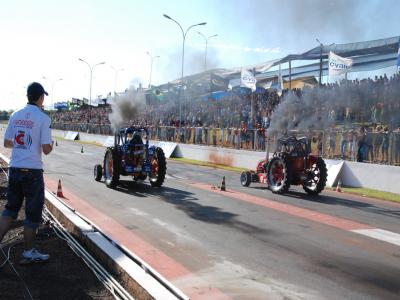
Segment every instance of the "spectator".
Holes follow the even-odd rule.
[[[373,144],[374,151],[374,155],[375,161],[380,161],[381,156],[380,153],[381,148],[383,139],[382,128],[379,124],[376,128],[375,132],[375,136]]]
[[[345,129],[342,129],[341,136],[341,144],[340,149],[341,153],[341,157],[344,161],[346,159],[346,155],[348,140],[348,132],[345,131]]]
[[[387,126],[384,129],[382,136],[383,136],[382,141],[382,163],[388,163],[389,161],[389,151],[388,153],[389,147],[389,130]]]
[[[27,89],[28,104],[23,108],[13,113],[9,121],[4,137],[4,146],[12,149],[9,173],[9,178],[7,192],[7,203],[0,220],[0,243],[7,232],[11,225],[12,220],[17,218],[18,214],[24,200],[25,202],[24,243],[23,259],[33,262],[45,261],[49,259],[49,255],[40,253],[34,246],[34,241],[37,229],[42,220],[42,213],[44,202],[44,184],[43,173],[42,152],[47,155],[52,151],[51,128],[51,120],[42,110],[45,95],[48,95],[40,83],[32,82]]]
[[[328,140],[329,144],[328,149],[328,157],[330,158],[334,158],[334,154],[336,146],[336,142],[337,134],[336,129],[335,131],[334,126],[332,126],[329,133]]]
[[[357,162],[364,162],[365,156],[365,128],[363,127],[361,127],[358,134],[357,141],[358,148],[357,155]]]

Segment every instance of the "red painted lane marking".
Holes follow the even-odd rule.
[[[99,211],[88,203],[69,191],[63,188],[63,193],[65,198],[61,199],[68,205],[73,208],[82,215],[93,222],[99,228],[109,237],[125,247],[137,255],[156,270],[167,279],[171,281],[178,281],[185,282],[187,278],[191,286],[179,287],[192,300],[214,299],[221,300],[229,300],[230,298],[219,290],[209,286],[214,283],[209,283],[194,274],[182,265],[171,258],[158,249],[154,247],[113,219]],[[51,191],[57,191],[58,181],[55,181],[45,176],[45,187]]]
[[[258,197],[232,190],[222,191],[216,189],[212,189],[211,185],[196,182],[192,182],[188,185],[216,193],[243,201],[251,203],[282,212],[305,219],[313,221],[332,226],[338,228],[346,230],[370,229],[374,228],[369,225],[335,217],[325,214],[302,208],[287,204],[281,203],[264,198]]]

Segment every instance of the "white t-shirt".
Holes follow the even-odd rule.
[[[41,169],[43,168],[42,159],[42,144],[51,144],[51,119],[35,105],[27,104],[24,108],[13,113],[10,118],[5,134],[5,139],[13,141],[13,146],[10,164],[10,167],[20,168]]]

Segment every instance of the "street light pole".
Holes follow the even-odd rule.
[[[92,90],[92,78],[93,70],[96,66],[101,65],[106,63],[104,62],[98,63],[94,65],[91,66],[89,63],[84,60],[80,58],[78,60],[83,62],[86,63],[90,70],[90,82],[89,99],[89,106],[91,106],[91,100],[92,96],[91,98]]]
[[[145,52],[148,54],[146,55],[149,55],[151,60],[150,69],[150,73],[149,86],[147,87],[151,88],[152,76],[153,60],[156,58],[160,58],[160,56],[153,56],[148,52],[150,51]]]
[[[319,84],[321,87],[322,83],[322,69],[323,65],[322,61],[323,45],[324,47],[323,43],[320,42],[318,38],[316,38],[316,40],[320,45],[320,62],[319,79]],[[331,45],[335,45],[335,43],[331,43],[333,44],[328,45],[328,47],[333,46]]]
[[[56,82],[64,80],[61,78],[54,80],[53,81],[48,78],[47,79],[44,75],[42,78],[49,81],[51,85],[51,106],[53,110],[54,108],[54,86]]]
[[[205,40],[206,44],[205,45],[205,61],[204,63],[205,67],[205,71],[207,71],[207,52],[208,44],[208,40],[214,37],[215,37],[219,36],[217,34],[210,36],[206,37],[205,35],[200,32],[197,33],[202,36]]]
[[[165,14],[163,14],[164,17],[176,23],[179,27],[181,29],[183,41],[182,44],[182,53],[181,72],[181,86],[179,96],[179,123],[180,121],[179,127],[181,127],[182,118],[181,105],[181,100],[182,96],[181,96],[183,89],[183,82],[184,64],[185,44],[186,36],[189,30],[196,26],[205,25],[208,23],[204,22],[196,24],[190,26],[184,31],[181,25],[175,20],[169,16]]]
[[[322,83],[322,51],[323,45],[319,40],[317,37],[316,40],[320,45],[320,63],[319,78],[319,84],[321,87]]]
[[[113,66],[109,66],[115,71],[114,84],[114,97],[116,97],[117,82],[118,74],[120,71],[124,71],[124,68],[122,68],[118,69]]]

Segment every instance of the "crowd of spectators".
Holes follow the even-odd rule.
[[[88,106],[84,106],[71,110],[52,112],[50,114],[53,123],[72,124],[83,124],[106,125],[110,125],[109,116],[111,112],[111,106],[93,107]]]
[[[388,160],[388,132],[398,133],[400,125],[400,75],[394,75],[390,77],[384,75],[379,77],[351,81],[347,80],[340,83],[328,84],[312,88],[297,89],[292,91],[284,90],[282,94],[278,94],[276,90],[265,90],[261,92],[252,94],[239,94],[232,91],[225,97],[215,100],[211,98],[205,100],[199,96],[185,96],[182,101],[182,112],[183,120],[179,121],[179,100],[169,97],[164,101],[148,101],[145,107],[129,120],[125,120],[127,124],[156,127],[168,126],[176,128],[180,126],[202,128],[207,137],[207,144],[215,144],[216,137],[208,137],[213,128],[223,128],[226,132],[218,134],[220,140],[222,135],[238,148],[250,148],[264,150],[265,134],[279,114],[279,110],[286,105],[293,106],[291,110],[284,110],[285,114],[278,117],[284,118],[289,116],[292,122],[285,130],[306,128],[295,128],[305,120],[309,123],[319,124],[312,129],[333,131],[325,136],[327,147],[327,154],[332,157],[337,143],[341,158],[356,158],[360,148],[363,152],[364,160],[384,162]],[[113,104],[100,107],[83,107],[69,111],[53,112],[51,116],[54,124],[88,124],[106,126],[110,126],[109,115],[112,111]],[[253,98],[255,116],[251,119],[251,106]],[[199,135],[189,133],[188,136],[198,140]],[[166,134],[168,139],[174,138],[174,134]]]
[[[303,104],[313,111],[307,113],[317,115],[321,118],[333,120],[337,123],[346,122],[355,123],[364,123],[368,122],[394,127],[399,126],[400,104],[400,77],[396,75],[389,78],[385,75],[374,79],[369,78],[364,80],[344,81],[340,84],[328,84],[318,88],[308,88],[292,90],[301,99],[305,94],[309,99],[309,103]],[[216,100],[211,99],[203,100],[199,97],[183,98],[182,109],[183,119],[181,123],[187,126],[200,126],[224,128],[233,128],[240,127],[242,121],[250,128],[256,128],[257,124],[266,129],[268,128],[275,108],[284,100],[286,95],[290,93],[285,89],[280,97],[276,90],[265,90],[261,93],[240,95],[233,92],[226,97]],[[147,103],[146,107],[138,112],[137,116],[132,116],[131,122],[149,126],[179,126],[179,105],[178,99]],[[57,112],[52,114],[53,122],[64,123],[87,123],[105,125],[110,124],[108,116],[113,106],[91,107],[80,108],[70,111]],[[253,124],[250,116],[251,112],[251,97],[255,97],[255,116]],[[302,110],[300,110],[294,118],[301,119]]]

